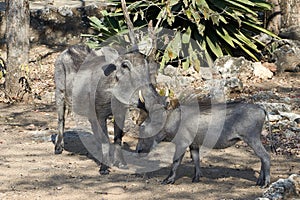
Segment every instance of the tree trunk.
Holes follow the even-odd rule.
[[[300,0],[268,0],[266,1],[272,3],[274,7],[273,7],[272,11],[266,13],[266,19],[267,17],[266,24],[266,28],[269,30],[273,31],[274,33],[279,34],[280,33],[282,29],[288,29],[291,27],[296,26],[300,26]]]
[[[25,75],[24,69],[28,68],[29,50],[29,29],[30,17],[29,4],[28,0],[6,0],[6,32],[7,54],[7,74],[6,78],[5,87],[6,93],[10,99],[15,100],[20,100],[24,94],[24,92],[28,92],[28,83]]]
[[[282,11],[282,28],[288,28],[292,26],[300,26],[300,0],[281,0],[280,6]]]
[[[273,8],[272,10],[267,12],[266,15],[267,20],[266,23],[266,28],[276,34],[278,34],[280,33],[281,25],[281,15],[282,13],[280,5],[280,0],[268,0],[266,1],[273,4]]]

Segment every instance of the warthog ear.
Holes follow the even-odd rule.
[[[104,72],[105,77],[106,76],[109,76],[112,72],[116,70],[116,65],[112,64],[107,64],[109,65],[104,65],[102,68]]]

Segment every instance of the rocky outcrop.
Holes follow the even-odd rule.
[[[242,92],[244,84],[254,79],[260,79],[264,80],[269,79],[273,77],[273,73],[259,62],[252,62],[248,60],[247,60],[243,57],[237,57],[239,58],[229,56],[225,56],[220,58],[219,58],[214,62],[213,69],[217,70],[218,71],[225,82],[224,86],[225,86],[226,93],[237,92]]]
[[[167,66],[162,73],[158,74],[157,81],[162,88],[166,88],[173,91],[177,97],[182,93],[186,91],[193,91],[198,89],[201,90],[201,93],[211,94],[215,92],[222,92],[227,95],[233,92],[242,92],[245,84],[255,79],[262,80],[270,79],[273,77],[273,73],[266,67],[259,62],[252,62],[247,60],[243,57],[237,57],[225,56],[217,59],[212,67],[201,67],[199,73],[191,68],[187,70],[183,70],[179,68],[172,67],[171,65]]]
[[[279,34],[280,37],[282,38],[294,40],[299,40],[300,42],[300,26],[290,26],[290,27],[282,29],[280,33]]]
[[[49,46],[62,46],[74,44],[81,42],[83,40],[80,34],[87,33],[93,33],[93,31],[90,27],[89,23],[88,16],[94,16],[101,17],[100,11],[107,6],[104,2],[99,0],[97,1],[74,1],[70,2],[60,1],[30,1],[30,41],[32,45],[39,44],[45,44]],[[4,38],[6,24],[5,17],[5,3],[0,4],[0,34],[1,38]],[[4,45],[5,41],[2,39],[2,46]]]
[[[256,198],[256,200],[277,200],[294,199],[298,199],[300,196],[300,176],[296,174],[293,174],[286,179],[280,179],[277,181],[271,184],[269,188],[264,192],[262,197],[260,198]]]
[[[300,53],[300,41],[294,40],[289,40],[285,39],[283,40],[277,41],[272,44],[273,45],[278,46],[278,48],[271,53],[271,61],[273,61],[277,67],[277,72],[281,73],[285,71],[295,72],[300,71],[300,61],[299,57]]]

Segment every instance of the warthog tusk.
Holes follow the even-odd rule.
[[[143,103],[145,103],[144,96],[143,98],[142,92],[143,91],[139,90],[139,100]]]

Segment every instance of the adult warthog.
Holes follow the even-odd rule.
[[[199,182],[200,174],[200,169],[199,148],[218,149],[223,149],[232,146],[238,141],[242,140],[248,144],[254,151],[261,161],[261,167],[260,174],[257,181],[257,185],[266,186],[270,183],[270,157],[263,145],[260,138],[266,115],[266,112],[258,105],[239,102],[223,103],[213,105],[206,102],[196,102],[195,104],[181,105],[174,109],[165,111],[162,115],[166,115],[162,121],[163,125],[159,124],[154,124],[152,119],[148,118],[144,121],[140,128],[140,135],[144,138],[139,139],[136,150],[140,153],[147,153],[157,144],[163,140],[174,143],[176,147],[171,171],[167,178],[161,183],[166,184],[171,184],[175,182],[176,175],[176,171],[182,160],[187,147],[189,147],[195,167],[195,174],[193,178],[193,182]],[[158,127],[162,127],[158,133]],[[147,138],[150,134],[151,136]]]
[[[56,103],[58,114],[58,135],[55,144],[55,154],[60,154],[63,150],[63,136],[65,120],[65,113],[66,107],[72,108],[75,113],[85,116],[89,119],[95,137],[100,146],[100,151],[103,151],[103,145],[108,145],[114,149],[120,151],[119,145],[110,145],[108,137],[107,126],[106,120],[110,115],[114,114],[114,140],[116,144],[121,144],[122,136],[122,131],[126,112],[128,107],[133,106],[137,107],[142,104],[145,110],[152,104],[164,104],[164,99],[158,95],[150,80],[153,80],[155,66],[152,67],[142,54],[138,52],[130,52],[122,54],[113,48],[107,47],[94,51],[83,45],[75,45],[65,50],[58,58],[55,64]],[[114,155],[120,155],[112,159],[112,163],[120,168],[126,167],[126,163],[123,159],[120,153],[115,152]],[[100,173],[105,174],[109,173],[106,163],[101,165]]]

